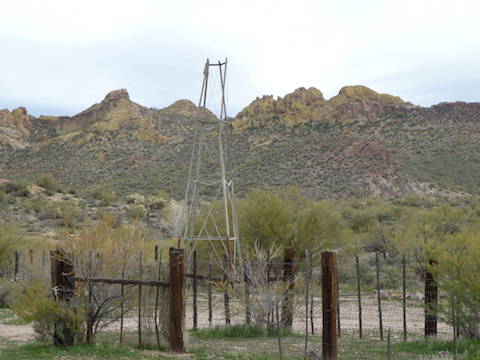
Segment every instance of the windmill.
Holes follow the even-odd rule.
[[[206,249],[220,261],[226,257],[231,270],[235,270],[237,264],[241,264],[241,252],[234,192],[234,184],[229,137],[230,128],[227,113],[226,85],[227,61],[215,63],[210,63],[207,58],[203,74],[203,81],[194,128],[193,146],[189,168],[182,219],[182,233],[179,239],[181,246],[188,247],[193,250],[201,244],[202,249]],[[207,249],[202,245],[208,245]]]

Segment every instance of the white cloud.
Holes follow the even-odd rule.
[[[31,0],[17,0],[0,2],[0,33],[12,35],[18,38],[26,38],[43,42],[73,41],[77,40],[88,41],[98,39],[119,29],[142,21],[143,17],[149,13],[152,1],[138,0],[134,2],[122,0],[84,0],[80,1],[46,0],[41,1]]]
[[[475,0],[439,1],[417,0],[390,1],[318,0],[247,0],[240,2],[217,0],[139,0],[135,1],[89,0],[78,2],[55,0],[35,0],[0,1],[0,39],[2,46],[0,59],[0,108],[26,106],[34,115],[38,115],[39,104],[49,105],[62,115],[72,115],[101,100],[107,92],[119,88],[126,88],[134,101],[146,106],[164,107],[183,97],[198,102],[204,61],[208,58],[212,61],[229,59],[229,100],[233,115],[260,95],[283,96],[301,86],[318,88],[329,98],[337,93],[342,86],[360,84],[373,87],[376,91],[393,93],[415,103],[421,98],[425,99],[425,89],[444,87],[446,92],[434,91],[439,95],[430,97],[430,102],[466,99],[471,92],[480,93],[480,85],[472,85],[471,79],[480,72],[480,4]]]

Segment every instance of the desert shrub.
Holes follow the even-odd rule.
[[[6,188],[6,192],[9,193],[15,193],[16,196],[23,197],[27,197],[31,196],[31,191],[30,193],[29,186],[30,184],[27,182],[22,182],[24,181],[20,182],[13,182],[7,183]]]
[[[115,194],[111,191],[108,190],[101,186],[98,186],[100,187],[96,187],[92,192],[92,195],[95,199],[100,201],[103,206],[109,206],[115,199]]]
[[[137,295],[131,288],[124,289],[118,284],[91,282],[87,280],[95,277],[118,278],[125,274],[132,276],[137,272],[138,254],[144,243],[145,238],[151,236],[146,233],[144,228],[122,227],[114,228],[114,218],[109,218],[110,221],[103,220],[94,223],[82,224],[77,232],[59,230],[58,248],[64,249],[63,253],[66,260],[72,263],[76,275],[86,279],[78,284],[74,294],[67,292],[67,301],[53,301],[48,271],[29,272],[35,274],[27,279],[18,281],[14,296],[14,309],[20,317],[28,321],[33,321],[35,331],[40,337],[53,339],[56,345],[65,345],[81,342],[92,343],[96,334],[120,317],[120,309],[127,311],[133,306]],[[154,303],[156,299],[156,290],[152,287],[147,298]],[[157,262],[153,268],[157,269]],[[161,316],[166,319],[166,315]]]
[[[80,214],[81,212],[77,204],[74,200],[63,200],[59,201],[50,203],[44,208],[50,218],[54,220],[58,225],[69,227],[73,227],[77,225],[80,218]]]
[[[0,189],[0,203],[2,203],[4,201],[6,193],[5,192],[3,189]]]
[[[70,258],[74,267],[76,275],[86,279],[81,283],[79,294],[89,294],[84,298],[79,295],[79,301],[85,302],[85,311],[86,341],[89,343],[93,342],[95,335],[113,321],[118,320],[121,307],[129,308],[134,293],[126,289],[122,297],[122,288],[117,284],[99,283],[87,280],[95,277],[118,278],[125,274],[131,274],[135,272],[138,261],[138,252],[143,244],[143,240],[146,235],[143,228],[123,227],[114,228],[114,218],[110,221],[100,221],[93,224],[86,224],[80,227],[79,231],[73,234],[68,231],[61,231],[58,244]],[[78,311],[83,311],[81,307]]]
[[[67,302],[53,301],[51,297],[51,292],[47,278],[42,275],[33,279],[18,282],[15,291],[15,301],[12,307],[18,315],[24,320],[33,322],[33,327],[40,340],[53,339],[56,346],[77,343],[83,341],[85,332],[85,315],[84,302],[79,299],[73,299]]]
[[[0,222],[0,269],[4,266],[10,266],[11,269],[10,263],[12,262],[14,250],[15,252],[23,241],[22,233],[19,226],[15,223],[9,223],[1,224]]]
[[[98,208],[96,212],[96,218],[99,220],[108,222],[114,224],[116,223],[118,219],[118,215],[114,212],[111,210],[106,209],[102,208]]]
[[[14,281],[10,279],[5,276],[3,276],[0,280],[0,306],[11,306],[12,304],[12,295],[11,297],[13,286],[14,288]]]
[[[479,226],[479,225],[462,231],[448,235],[441,243],[429,242],[426,247],[430,258],[435,259],[435,263],[429,266],[429,270],[434,276],[440,287],[449,293],[453,292],[455,299],[456,324],[464,336],[475,338],[480,338],[480,277],[477,271],[473,271],[480,267]],[[441,311],[448,322],[452,323],[451,308],[452,308],[451,297],[447,297],[447,302],[441,306]]]
[[[162,223],[164,227],[167,232],[167,236],[177,235],[181,233],[181,222],[183,207],[183,203],[175,200],[171,198],[163,212]]]
[[[44,196],[40,193],[34,195],[31,199],[24,204],[25,209],[34,211],[34,212],[38,214],[45,210],[48,205],[48,200],[46,200]]]
[[[299,188],[291,187],[284,189],[254,189],[249,192],[244,200],[237,202],[240,231],[242,238],[242,242],[252,250],[256,245],[264,249],[270,248],[274,244],[281,247],[290,246],[299,249],[307,249],[313,253],[317,253],[323,249],[338,245],[342,239],[343,227],[340,214],[337,210],[334,203],[326,200],[316,201],[306,199],[301,193]]]
[[[53,175],[49,173],[50,174],[44,174],[40,175],[36,182],[39,186],[43,187],[47,192],[47,194],[51,195],[55,193],[58,190],[59,186]]]
[[[128,217],[133,220],[140,220],[147,214],[147,210],[144,205],[140,204],[133,204],[129,205],[126,205],[126,212]]]
[[[127,210],[128,216],[133,219],[138,220],[142,218],[147,214],[147,222],[150,227],[150,216],[152,210],[160,210],[164,209],[167,205],[168,201],[164,197],[160,196],[149,196],[145,197],[137,193],[126,195],[126,201],[128,205]],[[141,205],[145,210],[144,214],[142,210]]]
[[[135,193],[126,196],[126,203],[129,204],[142,204],[145,202],[145,198],[144,196],[137,193]]]

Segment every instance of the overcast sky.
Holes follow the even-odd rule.
[[[271,95],[282,97],[300,87],[317,87],[328,100],[345,85],[364,85],[380,93],[392,94],[417,105],[428,106],[444,101],[480,102],[480,2],[476,0],[288,0],[134,0],[41,0],[0,0],[0,109],[26,107],[31,115],[75,115],[103,99],[109,91],[126,88],[133,101],[147,107],[163,108],[182,98],[198,103],[203,77],[202,72],[207,57],[212,63],[228,58],[228,115],[234,116],[258,96]]]

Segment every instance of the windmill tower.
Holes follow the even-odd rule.
[[[200,248],[215,256],[217,261],[221,262],[226,254],[231,270],[235,269],[237,264],[241,263],[241,252],[234,192],[234,184],[229,139],[230,127],[228,123],[226,97],[226,84],[227,62],[210,63],[207,58],[203,74],[203,83],[194,126],[194,137],[182,218],[182,233],[179,240],[182,246],[192,249]]]

